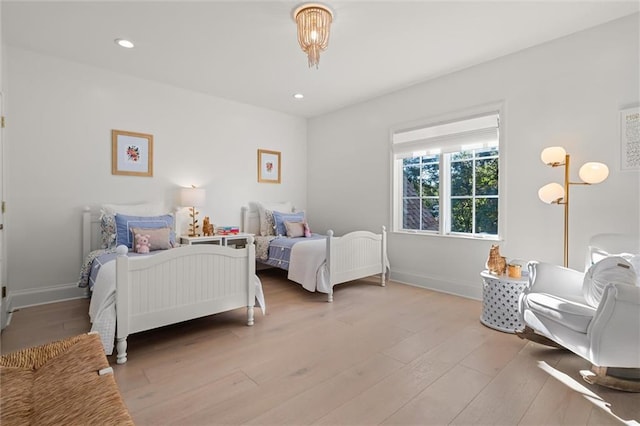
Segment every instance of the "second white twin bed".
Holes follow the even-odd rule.
[[[380,283],[384,287],[389,265],[386,248],[386,231],[383,225],[380,235],[367,231],[355,231],[340,237],[335,237],[330,229],[325,236],[311,233],[307,224],[304,212],[295,212],[291,202],[275,203],[250,202],[248,207],[242,208],[242,226],[244,232],[254,234],[256,243],[256,260],[261,263],[286,270],[288,279],[299,284],[308,291],[327,293],[329,303],[333,300],[333,286],[380,273]],[[302,235],[292,224],[303,223]]]

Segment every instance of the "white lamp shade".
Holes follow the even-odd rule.
[[[206,193],[204,189],[198,188],[182,188],[180,194],[180,205],[185,206],[192,207],[204,205],[206,197]]]
[[[541,154],[541,159],[544,163],[548,165],[555,164],[564,164],[565,160],[566,152],[563,147],[548,147],[543,150]]]
[[[581,167],[579,171],[579,177],[585,182],[591,184],[597,184],[602,182],[608,177],[609,171],[608,167],[605,164],[597,162],[588,162]]]
[[[538,193],[539,199],[546,203],[550,204],[564,198],[565,194],[564,187],[557,183],[551,183],[546,185],[539,189]]]

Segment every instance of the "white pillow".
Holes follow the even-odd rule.
[[[640,254],[622,254],[621,256],[630,263],[633,267],[635,271],[636,275],[636,286],[640,287]]]
[[[293,211],[293,204],[288,201],[286,202],[272,202],[268,203],[256,202],[250,202],[249,204],[254,206],[257,208],[259,215],[260,231],[260,235],[263,236],[272,235],[266,227],[268,222],[265,216],[265,210],[277,211],[285,213],[289,213]]]
[[[587,303],[591,306],[597,308],[601,300],[605,288],[609,283],[624,284],[635,286],[638,278],[633,265],[621,256],[610,256],[601,260],[590,267],[585,274],[583,281],[583,295]]]
[[[120,205],[116,204],[103,204],[101,207],[101,215],[115,215],[116,213],[133,216],[157,216],[167,213],[163,205],[159,203],[143,203],[139,204]]]

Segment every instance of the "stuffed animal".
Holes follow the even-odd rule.
[[[136,237],[136,252],[139,253],[149,253],[150,251],[150,242],[149,244],[150,235],[148,235],[136,234],[135,239]]]
[[[214,228],[213,224],[210,223],[210,220],[208,216],[205,216],[203,222],[203,235],[206,236],[213,236],[214,232]]]

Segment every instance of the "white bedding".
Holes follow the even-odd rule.
[[[111,355],[113,352],[116,328],[116,283],[115,281],[116,263],[115,259],[103,264],[98,273],[96,278],[90,303],[89,312],[90,318],[92,325],[91,331],[97,331],[100,335],[106,355]],[[257,276],[254,276],[254,281],[256,288],[256,302],[265,315],[266,307],[261,282]]]
[[[115,266],[116,262],[113,260],[104,264],[101,268],[96,277],[91,298],[89,310],[90,320],[92,323],[91,331],[95,331],[99,333],[106,354],[111,355],[113,351],[115,335],[116,315],[115,272]]]
[[[322,239],[315,239],[317,240],[303,241],[299,242],[293,245],[291,249],[288,274],[288,279],[300,284],[307,290],[312,292],[316,291],[327,294],[331,292],[331,286],[326,261],[326,240]],[[388,273],[389,267],[389,261],[385,254],[385,269]],[[341,237],[333,237],[336,239]]]
[[[288,270],[287,278],[301,285],[307,290],[313,292],[317,291],[328,294],[328,302],[333,300],[332,286],[383,272],[380,285],[384,286],[390,269],[386,246],[386,229],[383,225],[381,234],[376,234],[366,231],[354,231],[339,237],[333,237],[333,231],[327,231],[327,237],[332,238],[328,242],[332,247],[331,260],[334,270],[329,272],[327,260],[327,240],[322,239],[297,242],[290,247],[288,259],[285,253],[271,253],[271,248],[287,250],[286,244],[270,245],[281,237],[267,236],[268,226],[273,226],[265,212],[269,210],[289,213],[294,211],[292,202],[282,203],[262,203],[254,201],[242,209],[242,231],[256,235],[256,259],[268,265]],[[340,243],[332,241],[340,239]],[[381,256],[384,264],[380,263]]]
[[[316,239],[318,240],[302,241],[297,243],[292,246],[288,273],[288,279],[300,284],[307,290],[312,292],[316,291],[326,293],[330,293],[330,286],[328,280],[328,274],[326,274],[326,239]]]

